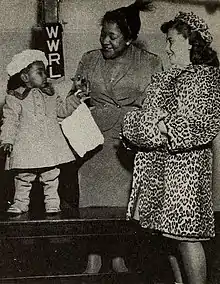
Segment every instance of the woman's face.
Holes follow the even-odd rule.
[[[178,33],[179,32],[175,29],[169,29],[168,31],[166,41],[167,42],[166,49],[169,59],[172,65],[176,64],[177,65],[184,66],[190,64],[190,52],[191,46],[189,43],[188,38],[184,38],[182,34]]]
[[[101,32],[100,37],[100,41],[102,48],[102,53],[105,59],[112,59],[117,57],[121,55],[128,46],[127,44],[126,46],[126,42],[122,33],[117,24],[112,22],[104,22]]]

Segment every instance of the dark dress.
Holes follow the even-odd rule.
[[[100,50],[94,50],[84,54],[78,67],[77,74],[84,75],[91,83],[91,110],[94,118],[103,133],[105,140],[103,147],[99,147],[96,151],[87,155],[79,171],[80,199],[80,207],[91,206],[127,206],[128,199],[131,187],[133,160],[133,155],[128,156],[120,144],[119,134],[121,130],[121,123],[124,116],[127,111],[137,108],[143,98],[144,90],[150,81],[151,75],[162,68],[160,59],[155,55],[132,45],[127,49],[124,55],[112,60],[104,60]]]

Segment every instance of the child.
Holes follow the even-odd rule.
[[[58,165],[69,162],[74,160],[75,158],[64,137],[58,122],[58,118],[64,118],[70,115],[73,111],[80,104],[80,100],[71,92],[63,102],[59,96],[55,93],[53,87],[48,83],[45,69],[48,63],[44,53],[38,50],[26,50],[13,57],[11,62],[7,67],[8,74],[11,76],[9,82],[12,82],[13,77],[19,77],[21,82],[20,87],[15,89],[8,83],[8,89],[3,110],[3,124],[1,128],[0,141],[3,148],[9,157],[9,169],[15,170],[15,188],[14,203],[9,207],[8,212],[18,214],[28,211],[29,201],[29,196],[33,182],[38,175],[43,185],[45,198],[45,205],[46,213],[55,213],[60,211],[60,201],[58,193],[59,176],[60,172]]]

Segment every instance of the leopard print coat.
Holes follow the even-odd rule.
[[[206,239],[214,236],[214,221],[211,197],[212,156],[211,143],[220,130],[220,74],[219,69],[213,67],[201,65],[195,66],[190,65],[184,68],[174,67],[167,71],[153,75],[151,83],[146,90],[146,97],[142,109],[130,112],[124,117],[123,135],[131,144],[139,149],[135,158],[132,189],[127,214],[128,219],[134,218],[134,214],[138,211],[138,217],[142,227],[157,230],[173,238],[189,239],[193,238]],[[167,135],[162,135],[157,125],[160,120],[164,120],[167,130]]]

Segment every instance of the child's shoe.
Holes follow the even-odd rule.
[[[47,215],[48,214],[52,214],[61,212],[60,207],[47,207],[46,210]]]
[[[8,208],[7,213],[17,214],[21,214],[26,212],[29,210],[27,209],[23,209],[22,211],[21,207],[20,209],[15,203],[13,204]]]

